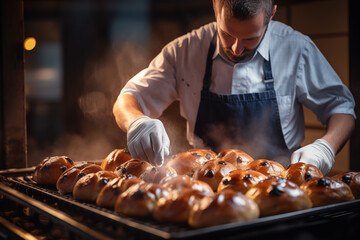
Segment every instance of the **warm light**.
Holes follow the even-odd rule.
[[[24,49],[28,51],[30,51],[34,49],[36,45],[36,39],[33,37],[29,37],[25,39],[24,42]]]

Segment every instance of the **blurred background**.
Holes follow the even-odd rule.
[[[113,149],[126,147],[126,136],[116,125],[112,112],[112,106],[121,89],[128,80],[147,65],[169,41],[207,23],[215,20],[211,0],[117,0],[46,0],[23,0],[24,20],[24,65],[27,148],[27,166],[34,166],[47,156],[54,155],[68,155],[77,161],[96,160],[105,158]],[[281,21],[310,36],[320,49],[346,85],[350,87],[349,72],[349,0],[277,0],[278,10],[275,20]],[[189,149],[185,137],[185,121],[179,116],[179,103],[173,103],[161,117],[165,125],[172,143],[172,154]],[[322,135],[325,129],[311,112],[304,108],[306,119],[306,137],[304,144],[310,143]],[[350,169],[350,142],[338,155],[333,171],[345,171]]]

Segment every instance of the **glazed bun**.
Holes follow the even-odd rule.
[[[248,164],[255,160],[249,155],[243,151],[242,150],[234,149],[227,149],[220,152],[217,157],[218,160],[228,162],[232,164],[238,169],[246,169]]]
[[[353,194],[355,198],[356,199],[360,199],[360,172],[343,172],[345,173],[340,173],[332,177],[333,179],[340,180],[349,185]]]
[[[252,170],[257,171],[263,174],[268,177],[280,177],[283,170],[284,171],[285,170],[283,166],[280,164],[274,161],[265,159],[258,159],[248,164],[247,168]]]
[[[314,177],[323,177],[323,175],[319,168],[313,165],[300,162],[297,163],[289,165],[289,167],[281,173],[281,176],[286,179],[295,183],[299,186],[305,182],[309,180]]]
[[[299,188],[296,184],[289,181],[283,178],[272,177],[258,183],[247,191],[246,196],[254,200],[258,205],[260,209],[260,217],[269,216],[284,213],[300,210],[307,209],[312,207],[311,201],[305,192]]]
[[[66,156],[51,156],[53,157],[48,157],[46,158],[36,166],[35,171],[34,169],[33,179],[36,183],[40,185],[55,186],[59,178],[63,172],[70,168],[74,165],[74,161],[68,157]]]
[[[312,202],[313,207],[322,206],[330,204],[342,202],[347,201],[354,200],[354,197],[349,186],[341,180],[336,180],[329,177],[323,177],[321,178],[318,177],[310,179],[309,181],[303,183],[300,187],[302,190],[306,192]]]
[[[151,215],[155,206],[156,202],[155,196],[152,192],[144,190],[144,184],[137,184],[132,186],[123,193],[117,198],[115,203],[114,210],[119,213],[132,217],[146,217]]]
[[[58,190],[60,194],[64,194],[71,193],[73,192],[73,188],[77,181],[82,177],[89,173],[93,173],[103,170],[100,166],[93,163],[81,162],[83,163],[78,163],[73,166],[65,171],[59,178],[56,184],[57,190]]]
[[[95,202],[101,189],[111,180],[118,177],[117,176],[116,174],[110,171],[100,171],[95,173],[90,173],[79,179],[76,183],[73,190],[73,195],[74,199],[82,201],[91,201]]]
[[[206,183],[202,181],[194,179],[186,175],[177,175],[179,176],[175,176],[164,178],[161,182],[160,180],[160,185],[164,186],[166,188],[179,191],[186,188],[187,189],[192,189],[200,192],[206,195],[210,195],[214,193],[211,187]]]
[[[213,160],[209,161],[208,161],[198,168],[195,172],[192,178],[208,183],[209,185],[213,190],[213,191],[217,191],[218,186],[224,176],[228,174],[230,172],[237,169],[236,168],[233,164],[224,161]]]
[[[144,173],[140,175],[140,178],[144,180],[145,182],[158,184],[161,180],[167,177],[172,176],[177,176],[176,170],[172,168],[164,165],[159,167],[154,167],[147,169]]]
[[[136,217],[144,217],[151,216],[153,212],[155,206],[158,199],[167,195],[168,193],[167,189],[159,185],[152,184],[146,183],[141,184],[137,184],[132,186],[120,195],[116,200],[114,208],[115,212],[121,213],[127,216]]]
[[[173,168],[177,173],[179,175],[187,175],[191,177],[194,173],[197,168],[201,166],[201,164],[202,164],[209,160],[203,155],[195,151],[189,151],[179,153],[173,156],[166,164],[166,166]]]
[[[114,208],[115,202],[117,198],[121,193],[120,191],[121,187],[121,182],[122,178],[118,177],[109,181],[100,191],[97,197],[96,201],[96,205],[101,207],[110,208]]]
[[[225,190],[214,195],[205,197],[200,200],[193,205],[189,214],[188,223],[191,227],[205,227],[229,223],[234,222],[240,222],[255,219],[259,217],[259,209],[256,203],[251,199],[240,193],[230,190]]]
[[[115,169],[115,173],[119,176],[122,177],[127,175],[131,175],[137,177],[138,177],[146,171],[152,168],[152,165],[147,162],[147,161],[135,159],[132,159],[122,164]]]
[[[224,176],[219,185],[217,191],[219,192],[228,189],[245,194],[250,188],[254,186],[261,181],[266,179],[267,177],[263,174],[259,172],[251,170],[235,170]]]
[[[102,161],[101,166],[105,171],[115,171],[116,168],[127,161],[132,159],[132,158],[128,150],[126,149],[115,149]]]
[[[101,207],[109,208],[113,209],[115,204],[115,202],[119,195],[128,189],[132,186],[137,184],[141,184],[145,183],[144,181],[136,177],[130,176],[126,176],[124,177],[118,177],[113,179],[104,186],[100,191],[96,200],[96,204]]]
[[[186,152],[195,153],[196,153],[202,156],[208,160],[212,160],[216,158],[217,156],[217,155],[214,151],[207,149],[191,149]]]
[[[157,202],[153,212],[153,218],[160,222],[173,223],[186,223],[188,219],[190,210],[195,203],[202,198],[206,196],[205,194],[199,191],[189,188],[185,188],[178,191],[171,191],[167,196],[160,198]]]

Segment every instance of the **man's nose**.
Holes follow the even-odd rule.
[[[242,51],[243,53],[244,47],[241,40],[237,39],[236,39],[235,43],[232,46],[232,50],[235,55],[241,55]]]

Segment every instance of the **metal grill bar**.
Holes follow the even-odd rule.
[[[66,213],[75,219],[79,216],[83,217],[79,221],[90,228],[99,231],[97,225],[101,223],[100,229],[103,225],[108,227],[111,225],[113,229],[120,229],[128,235],[135,236],[140,239],[150,239],[187,239],[191,238],[204,239],[224,238],[224,236],[230,236],[241,235],[241,237],[259,235],[259,229],[261,229],[261,234],[277,234],[285,230],[289,232],[292,228],[297,231],[307,228],[315,229],[320,225],[325,226],[330,223],[353,224],[350,220],[355,218],[358,222],[360,218],[360,200],[357,200],[335,204],[304,210],[255,219],[251,221],[226,224],[217,226],[198,229],[193,229],[185,225],[165,224],[158,223],[151,218],[143,219],[135,219],[124,216],[109,209],[101,208],[92,203],[85,203],[74,200],[71,195],[60,195],[55,188],[43,187],[36,184],[28,174],[23,174],[23,176],[9,177],[0,177],[0,183],[3,182],[8,186],[28,195],[56,208],[60,211]],[[114,234],[110,231],[104,231],[103,233],[114,238],[119,235]],[[351,232],[355,227],[351,227]]]
[[[22,205],[26,206],[30,208],[36,212],[45,216],[52,220],[62,224],[69,229],[76,232],[83,237],[89,239],[103,239],[110,240],[111,238],[95,231],[88,227],[74,220],[69,216],[49,206],[45,205],[38,201],[9,187],[5,186],[4,184],[0,183],[0,192],[12,200]]]

